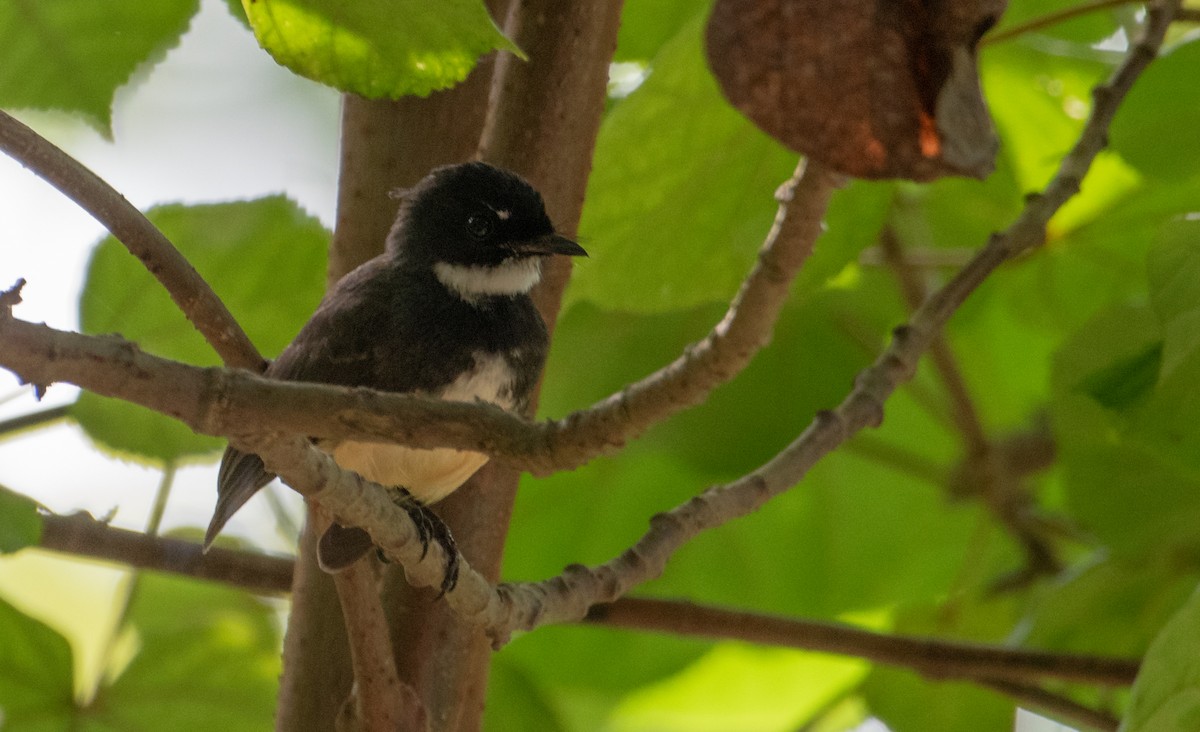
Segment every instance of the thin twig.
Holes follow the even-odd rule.
[[[909,668],[934,679],[990,679],[1029,684],[1051,679],[1109,686],[1130,686],[1140,666],[1137,659],[1110,658],[999,647],[965,642],[878,633],[839,623],[795,619],[671,600],[625,597],[614,603],[592,607],[584,621],[600,625],[719,639],[734,639],[761,644],[858,657],[876,663]]]
[[[1027,707],[1072,724],[1079,724],[1104,732],[1117,732],[1120,721],[1107,712],[1097,710],[1060,695],[1048,691],[1040,687],[1001,680],[982,680],[981,684],[1020,702]]]
[[[1105,147],[1107,130],[1123,98],[1155,56],[1179,3],[1175,0],[1151,6],[1143,35],[1108,82],[1096,88],[1093,110],[1076,145],[1064,159],[1057,174],[1041,195],[1031,197],[1021,215],[1004,233],[994,235],[978,256],[918,309],[907,325],[896,329],[892,344],[873,365],[858,375],[854,389],[834,411],[818,413],[816,420],[786,449],[757,470],[732,483],[712,488],[683,505],[651,519],[651,528],[632,548],[599,567],[570,566],[562,575],[539,583],[502,585],[473,616],[492,633],[497,642],[503,642],[511,631],[584,617],[591,606],[619,598],[632,587],[660,575],[669,557],[697,534],[757,510],[770,499],[797,484],[817,461],[866,426],[877,426],[882,419],[884,402],[899,385],[913,376],[920,355],[965,299],[1003,262],[1043,243],[1049,218],[1077,192],[1094,158]],[[455,605],[466,612],[470,605]]]
[[[1079,5],[1066,8],[1033,18],[1023,23],[987,35],[981,40],[981,45],[989,45],[1003,42],[1022,35],[1049,27],[1083,15],[1128,4],[1141,3],[1146,0],[1090,0]]]
[[[1025,551],[1025,566],[1013,576],[1025,581],[1043,575],[1056,573],[1061,567],[1053,548],[1038,531],[1036,524],[1030,521],[1032,500],[987,433],[954,351],[941,332],[933,336],[929,349],[929,357],[951,405],[950,413],[963,443],[964,456],[957,474],[971,494],[978,496],[995,517],[1017,538]],[[891,227],[885,227],[880,236],[880,247],[885,261],[895,275],[903,297],[910,311],[915,312],[928,297],[928,288],[918,272],[909,263],[904,247]]]
[[[190,264],[154,225],[119,193],[85,166],[8,114],[0,110],[0,149],[58,189],[101,223],[138,258],[163,285],[179,308],[228,365],[260,371],[266,363],[221,301]]]
[[[345,623],[355,684],[352,696],[358,723],[363,730],[422,729],[425,725],[401,725],[399,721],[407,715],[423,721],[425,710],[413,688],[401,682],[398,674],[386,618],[381,604],[373,568],[368,562],[358,562],[333,576]]]
[[[1025,683],[1052,680],[1111,686],[1129,686],[1137,674],[1139,660],[1037,651],[955,641],[877,633],[843,624],[773,616],[681,601],[628,597],[592,608],[582,622],[603,626],[732,640],[858,657],[872,662],[907,667],[935,679],[989,679]],[[82,513],[69,516],[44,515],[42,548],[120,562],[133,566],[230,584],[262,594],[286,594],[291,586],[293,559],[215,547],[203,555],[199,543],[148,536],[142,533],[113,528]]]
[[[797,484],[815,462],[861,429],[881,422],[883,405],[894,389],[913,375],[918,358],[961,303],[1004,261],[1043,243],[1047,221],[1079,188],[1083,177],[1105,142],[1106,131],[1119,105],[1137,77],[1154,58],[1179,2],[1152,6],[1144,35],[1107,83],[1096,89],[1093,110],[1080,138],[1043,194],[1031,197],[1020,217],[1005,233],[995,235],[974,260],[921,306],[907,325],[896,329],[892,343],[874,364],[859,375],[853,390],[835,410],[823,413],[784,451],[749,475],[727,485],[714,488],[651,521],[651,530],[621,556],[597,568],[570,566],[563,575],[538,583],[493,587],[463,562],[458,587],[446,599],[463,616],[483,626],[498,644],[507,640],[512,631],[581,618],[592,605],[617,599],[631,587],[659,575],[671,554],[697,534],[759,509],[767,500]],[[302,439],[250,435],[233,440],[238,447],[259,454],[269,469],[280,474],[295,489],[329,507],[338,516],[367,529],[375,542],[405,566],[413,583],[428,587],[440,582],[445,559],[435,544],[423,559],[415,527],[380,488],[339,467]],[[16,320],[0,310],[0,331],[7,344],[23,339],[27,348],[20,359],[30,371],[46,372],[59,356],[47,338],[84,338],[79,347],[91,349],[99,339],[63,334]],[[165,398],[141,378],[126,378],[118,384],[102,384],[116,396],[162,402]],[[146,357],[118,341],[115,354],[124,353],[130,363]],[[215,386],[231,372],[212,371],[207,386]],[[21,374],[23,368],[10,366],[8,349],[4,352],[5,365]],[[185,419],[177,407],[161,410]],[[186,415],[208,425],[205,414]]]
[[[70,413],[71,404],[46,408],[0,421],[0,436],[6,436],[12,433],[54,422],[63,419]]]
[[[938,333],[930,344],[929,355],[952,406],[951,415],[969,454],[981,456],[990,451],[989,440],[964,377],[954,355],[942,334]],[[880,246],[884,260],[893,271],[906,304],[910,312],[915,312],[928,296],[928,287],[909,263],[902,245],[891,227],[885,227],[880,236]]]
[[[71,382],[96,393],[123,398],[180,418],[199,433],[228,436],[265,432],[285,432],[329,439],[367,439],[424,447],[447,446],[477,450],[499,457],[514,467],[539,475],[577,467],[602,454],[610,453],[660,420],[702,401],[712,389],[736,375],[768,340],[796,274],[812,249],[837,178],[813,165],[779,189],[780,209],[757,262],[726,314],[705,339],[689,347],[679,359],[588,409],[537,426],[497,408],[357,389],[256,379],[245,372],[198,369],[148,356],[129,343],[109,337],[103,360],[88,342],[55,331],[56,345],[33,360],[16,353],[0,353],[0,363],[32,383]],[[133,394],[123,371],[133,369],[146,377]],[[46,369],[50,355],[59,363]]]
[[[109,667],[114,663],[118,645],[140,591],[143,574],[139,568],[126,574],[116,604],[118,609],[106,634],[101,656]],[[174,482],[177,470],[173,463],[168,462],[163,468],[162,474],[146,524],[145,535],[152,539],[157,537]],[[90,698],[94,698],[99,689],[100,679],[97,679],[90,693]]]
[[[854,440],[847,443],[844,449],[851,454],[855,454],[891,469],[935,486],[944,485],[949,471],[946,467],[931,460],[903,446],[881,439],[875,435],[867,434],[859,434]]]
[[[137,568],[158,570],[231,585],[262,594],[284,594],[290,589],[292,575],[292,559],[217,547],[204,554],[200,543],[170,538],[152,537],[142,533],[113,527],[82,513],[66,516],[44,514],[40,546],[45,549],[118,562]]]

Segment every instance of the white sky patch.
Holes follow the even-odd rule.
[[[141,209],[167,202],[195,203],[252,198],[283,191],[328,225],[335,219],[339,98],[337,92],[297,77],[274,63],[220,0],[204,0],[180,44],[161,62],[116,93],[112,142],[103,139],[83,122],[62,114],[17,110],[17,116],[91,168]],[[74,331],[78,326],[78,298],[91,248],[105,232],[102,227],[63,195],[4,155],[0,157],[0,289],[8,288],[20,277],[28,279],[16,317]],[[100,516],[112,513],[115,527],[143,530],[162,473],[156,468],[115,459],[95,448],[76,425],[62,423],[8,437],[0,443],[0,483],[64,514],[83,509]],[[205,526],[214,505],[217,451],[179,469],[162,529]],[[293,537],[276,536],[268,502],[256,497],[231,522],[226,533],[243,536],[272,551],[290,551]],[[62,383],[51,387],[41,405],[4,370],[0,374],[0,420],[73,401],[78,391]],[[272,487],[300,517],[304,508],[293,491]],[[247,134],[247,130],[288,130],[286,135]]]

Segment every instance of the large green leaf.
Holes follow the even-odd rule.
[[[195,206],[167,205],[150,210],[147,217],[170,238],[215,290],[264,354],[278,354],[311,314],[323,292],[328,233],[317,220],[280,195],[255,201]],[[101,242],[93,253],[80,303],[81,328],[90,333],[119,333],[149,352],[193,364],[216,364],[216,355],[174,305],[160,284],[111,236]],[[165,462],[220,449],[219,440],[195,435],[186,426],[143,408],[84,392],[72,412],[91,438],[111,449],[146,459]]]
[[[1152,561],[1123,559],[1100,556],[1095,563],[1051,580],[1034,597],[1026,615],[1009,641],[1032,647],[1057,649],[1063,651],[1140,658],[1171,615],[1188,598],[1199,578],[1194,568],[1189,568],[1171,557],[1158,557]]]
[[[338,0],[244,0],[243,5],[260,44],[281,64],[310,79],[369,98],[395,98],[412,94],[423,96],[461,81],[473,68],[479,56],[495,49],[518,50],[497,28],[481,0],[441,0],[434,5],[420,0],[367,0],[349,3]]]
[[[113,0],[99,3],[86,0],[13,0],[0,4],[0,92],[0,106],[11,108],[55,109],[79,113],[106,135],[111,135],[111,110],[114,92],[128,81],[135,70],[148,62],[159,60],[179,39],[198,8],[198,0]]]
[[[1106,64],[1046,52],[1025,44],[1004,44],[986,48],[981,55],[980,72],[990,109],[1003,143],[1001,154],[1008,157],[1014,179],[1022,192],[1040,191],[1057,169],[1060,159],[1069,151],[1081,129],[1091,104],[1090,90],[1109,71]]]
[[[12,553],[28,546],[36,545],[41,537],[42,522],[37,512],[37,507],[34,501],[0,485],[0,554]]]
[[[279,636],[273,609],[244,592],[189,579],[153,574],[142,574],[130,611],[128,628],[137,639],[137,653],[111,684],[101,689],[87,713],[92,729],[204,729],[251,732],[269,728],[273,718],[279,663]]]
[[[1087,51],[1082,42],[1096,42],[1115,32],[1117,28],[1115,14],[1121,11],[1119,7],[1115,9],[1097,8],[1065,21],[1039,27],[1031,33],[1080,42],[1077,52]],[[997,26],[997,31],[1002,31],[1015,26],[1044,19],[1060,11],[1079,7],[1079,0],[1010,0]]]
[[[676,35],[685,24],[713,3],[709,0],[628,0],[623,7],[616,51],[614,61],[650,61],[663,45]]]
[[[70,721],[74,708],[72,654],[67,640],[55,630],[24,614],[5,601],[0,600],[0,724],[4,729],[54,732],[70,729]]]
[[[882,667],[874,669],[865,685],[865,695],[872,714],[887,724],[887,728],[893,732],[959,732],[966,729],[975,732],[1012,732],[1015,710],[1012,702],[996,694],[967,683],[955,682],[930,682],[909,671]]]
[[[1152,306],[1113,307],[1081,328],[1060,351],[1055,368],[1055,418],[1070,503],[1079,520],[1115,550],[1137,554],[1169,552],[1198,546],[1193,526],[1200,518],[1200,435],[1195,416],[1200,409],[1200,397],[1195,386],[1200,380],[1200,302],[1194,276],[1200,269],[1200,227],[1183,220],[1165,229],[1148,257],[1148,284]]]
[[[1191,598],[1164,627],[1148,651],[1132,692],[1130,707],[1120,728],[1121,732],[1152,732],[1200,729],[1200,656],[1195,652],[1200,643],[1200,595],[1193,594]]]
[[[1180,91],[1190,89],[1200,75],[1200,41],[1193,40],[1174,49],[1151,65],[1130,91],[1111,127],[1110,138],[1112,148],[1145,174],[1166,179],[1193,178],[1200,169],[1200,150],[1193,144],[1191,132],[1200,127],[1200,96]]]
[[[720,732],[725,730],[788,731],[802,728],[857,685],[866,674],[867,664],[863,661],[779,648],[762,648],[728,642],[716,645],[710,652],[673,677],[630,694],[614,712],[606,728],[618,732]]]
[[[215,730],[252,732],[268,728],[272,720],[279,667],[279,634],[274,609],[243,592],[185,578],[144,573],[138,577],[136,591],[116,643],[106,645],[105,672],[83,702],[75,697],[72,654],[67,639],[0,600],[0,716],[5,730],[104,732],[115,730]]]
[[[1200,464],[1194,450],[1196,436],[1194,416],[1184,431],[1163,430],[1163,421],[1177,412],[1177,404],[1194,384],[1169,387],[1146,374],[1155,364],[1155,355],[1163,347],[1159,323],[1147,307],[1113,308],[1088,323],[1063,348],[1056,360],[1054,405],[1055,427],[1071,508],[1082,525],[1115,550],[1138,554],[1180,545],[1196,546],[1194,523],[1200,520]]]
[[[753,263],[754,255],[766,236],[778,207],[772,193],[791,175],[798,158],[759,131],[725,102],[705,65],[702,50],[703,16],[697,16],[658,51],[647,80],[611,111],[602,124],[580,230],[595,259],[578,267],[567,295],[568,302],[587,300],[613,310],[652,312],[729,299]],[[814,286],[834,274],[876,236],[889,200],[890,185],[857,183],[839,193],[828,219],[829,233],[822,237],[801,281]]]
[[[1190,362],[1200,348],[1200,274],[1200,220],[1185,219],[1171,222],[1161,230],[1156,245],[1149,253],[1147,260],[1147,274],[1152,304],[1162,326],[1164,341],[1162,377],[1167,384],[1175,382],[1177,374],[1189,379],[1195,376],[1194,369],[1189,371]],[[1189,403],[1184,408],[1196,406]]]
[[[541,730],[548,732],[564,732],[568,727],[555,707],[555,697],[545,689],[520,666],[509,661],[509,657],[503,654],[496,657],[489,670],[488,679],[488,697],[484,712],[484,729],[501,731],[522,728]]]
[[[882,720],[895,732],[957,732],[962,729],[977,732],[1012,732],[1014,701],[970,683],[932,681],[905,669],[876,665],[864,684],[864,694],[872,714]],[[1019,601],[994,595],[982,599],[977,593],[967,593],[961,584],[958,592],[927,605],[910,605],[893,613],[893,632],[906,636],[951,638],[971,642],[998,643],[1012,626]]]

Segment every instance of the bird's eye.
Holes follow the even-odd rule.
[[[485,238],[492,232],[493,226],[493,218],[487,214],[479,213],[471,215],[466,222],[466,228],[470,234],[476,238],[481,239]]]

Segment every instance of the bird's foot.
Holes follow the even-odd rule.
[[[446,567],[440,590],[439,598],[452,590],[457,582],[459,570],[459,556],[456,544],[448,526],[427,506],[413,496],[408,490],[402,488],[397,491],[394,500],[395,504],[406,511],[417,527],[418,537],[422,545],[422,559],[426,555],[431,541],[440,545],[446,556]]]

